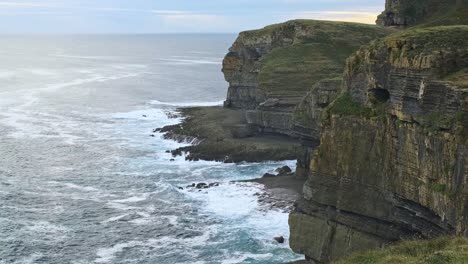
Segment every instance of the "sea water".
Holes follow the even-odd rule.
[[[253,184],[234,184],[229,182],[255,178],[282,165],[294,166],[294,161],[258,163],[228,164],[207,161],[189,162],[182,157],[174,158],[165,151],[185,145],[163,139],[161,133],[151,137],[153,129],[180,122],[179,118],[169,118],[178,106],[217,105],[225,98],[227,87],[221,72],[221,61],[234,39],[234,35],[87,35],[71,36],[1,36],[0,41],[0,263],[280,263],[297,259],[286,244],[280,245],[272,238],[281,235],[288,237],[287,214],[259,206],[255,194],[263,187]],[[198,182],[221,182],[220,186],[199,192],[180,188]]]

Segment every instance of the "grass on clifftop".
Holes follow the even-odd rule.
[[[361,253],[358,253],[346,259],[334,263],[337,264],[463,264],[468,263],[468,238],[456,237],[458,238],[442,238],[426,241],[414,241],[404,242],[395,246],[390,247],[383,250],[378,250]]]
[[[291,39],[291,44],[286,46],[279,46],[260,59],[261,67],[258,78],[259,82],[259,88],[271,95],[280,97],[303,96],[319,81],[326,78],[336,78],[342,76],[346,58],[359,48],[373,40],[391,34],[395,30],[381,27],[355,23],[307,20],[294,20],[283,23],[272,25],[262,29],[243,32],[241,36],[245,39],[251,39],[264,37],[271,38],[273,44],[278,39]]]
[[[395,33],[385,38],[375,41],[371,45],[372,48],[377,48],[385,46],[390,47],[394,46],[397,43],[410,43],[412,47],[408,47],[405,51],[407,55],[417,55],[423,53],[429,54],[437,51],[451,49],[464,49],[468,48],[468,26],[460,25],[456,26],[441,26],[429,28],[422,28],[406,30]]]
[[[415,27],[429,27],[445,25],[468,25],[468,1],[462,0],[464,2],[462,7],[458,7],[452,4],[445,4],[445,6],[438,7],[438,12],[429,17],[424,20],[418,25]]]

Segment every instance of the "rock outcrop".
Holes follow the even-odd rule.
[[[421,1],[397,0],[388,0],[386,3],[386,10],[377,18],[377,24],[383,26],[390,26],[404,28],[418,25],[421,26],[433,26],[459,24],[468,24],[468,0],[425,0]]]
[[[296,210],[290,215],[291,247],[297,252],[318,263],[327,263],[357,251],[381,247],[400,240],[416,238],[430,238],[447,235],[468,235],[468,37],[468,26],[451,26],[403,31],[373,42],[360,50],[348,59],[344,76],[344,91],[325,111],[321,132],[321,145],[311,158],[309,177],[304,187],[304,197],[298,202]]]
[[[348,23],[305,20],[295,20],[257,30],[242,32],[237,39],[226,56],[223,63],[223,70],[226,79],[230,85],[225,103],[226,107],[246,110],[246,121],[262,133],[277,133],[286,135],[311,139],[319,139],[319,128],[316,124],[312,125],[316,116],[326,105],[332,101],[341,88],[341,81],[335,81],[341,77],[346,58],[361,46],[376,38],[388,35],[392,30],[367,25]],[[293,115],[300,103],[302,107],[298,115]],[[333,81],[319,82],[325,79],[336,79]],[[295,125],[298,129],[298,133],[293,129]],[[304,109],[309,106],[313,109]],[[303,99],[308,92],[308,97]]]

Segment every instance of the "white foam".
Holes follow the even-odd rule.
[[[160,59],[164,61],[174,62],[178,64],[192,65],[203,64],[221,65],[222,63],[220,59],[220,61],[202,60],[181,59],[180,59]]]
[[[83,186],[71,183],[65,183],[64,185],[69,188],[76,189],[82,191],[88,192],[95,191],[99,191],[99,190],[93,187],[87,186]]]
[[[207,189],[201,192],[197,190],[186,192],[188,196],[192,197],[192,198],[203,202],[202,210],[208,211],[224,218],[243,218],[249,216],[258,207],[257,198],[254,194],[260,190],[259,185],[252,183],[241,184],[227,183],[214,188]]]
[[[266,260],[274,256],[272,255],[274,254],[268,253],[264,254],[246,254],[238,255],[235,257],[227,259],[222,260],[221,263],[224,264],[233,264],[246,263],[244,262],[248,259],[261,260]]]
[[[167,115],[163,110],[159,109],[149,108],[151,109],[145,109],[137,110],[129,112],[116,113],[112,115],[112,118],[119,119],[124,119],[144,121],[157,121],[161,123],[161,125],[177,123],[180,122],[180,119],[170,119]]]
[[[40,76],[50,76],[57,75],[57,73],[56,72],[49,69],[43,68],[36,68],[34,69],[26,69],[26,71],[32,74]]]
[[[181,107],[197,107],[208,106],[206,107],[213,106],[222,106],[224,102],[225,101],[206,102],[164,102],[157,100],[152,100],[149,104],[166,106]]]
[[[113,200],[112,202],[117,203],[135,203],[139,202],[144,201],[148,198],[148,194],[143,194],[145,195],[138,196],[134,196],[124,199],[117,200]]]
[[[108,248],[104,248],[98,249],[97,253],[95,254],[99,257],[93,262],[98,263],[106,263],[110,262],[115,258],[115,254],[122,252],[123,250],[127,248],[131,248],[137,246],[142,245],[142,242],[132,241],[130,242],[117,244],[112,247]]]
[[[112,262],[116,254],[123,252],[125,249],[138,247],[147,248],[152,248],[152,252],[164,252],[160,256],[168,254],[167,252],[167,248],[190,248],[198,246],[205,246],[208,244],[208,240],[212,237],[212,235],[218,232],[218,226],[210,226],[210,228],[202,234],[204,235],[188,238],[181,237],[179,238],[175,237],[171,237],[165,236],[158,239],[150,239],[146,241],[131,241],[123,243],[120,243],[108,248],[102,248],[98,249],[96,255],[99,257],[93,262],[98,263],[107,263]]]

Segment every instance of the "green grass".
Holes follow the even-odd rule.
[[[449,81],[462,88],[468,88],[468,68],[464,68],[460,70],[450,74],[445,77],[444,80]]]
[[[386,12],[393,12],[406,19],[406,23],[411,27],[431,27],[443,25],[468,25],[468,0],[461,0],[460,5],[456,4],[457,0],[412,0],[410,1],[400,1],[399,9],[395,8],[390,10],[386,10]]]
[[[374,106],[373,108],[366,107],[359,103],[353,101],[351,94],[347,92],[345,92],[338,97],[326,110],[327,115],[332,115],[353,116],[367,118],[375,117],[384,116],[386,112],[386,105],[382,103]]]
[[[451,81],[456,85],[462,86],[466,86],[467,75],[466,72],[466,66],[462,64],[456,64],[438,65],[437,62],[440,61],[441,54],[449,54],[452,56],[461,56],[468,53],[468,26],[461,25],[457,26],[441,26],[430,28],[420,28],[405,30],[390,35],[384,38],[373,41],[364,49],[361,50],[349,58],[346,69],[347,74],[353,74],[363,62],[368,60],[368,57],[375,58],[387,51],[388,62],[397,67],[406,68],[423,68],[432,67],[434,74],[437,74],[439,78]]]
[[[388,37],[375,41],[370,46],[374,49],[392,45],[396,43],[410,43],[412,46],[403,47],[407,49],[401,51],[403,56],[406,55],[410,57],[412,55],[431,54],[437,51],[451,49],[466,49],[468,46],[468,26],[461,25],[457,26],[441,26],[429,28],[420,28],[401,31],[397,33],[389,35]]]
[[[294,20],[283,23],[272,25],[262,29],[242,32],[240,36],[246,41],[258,38],[272,38],[274,44],[277,39],[289,38],[293,43],[285,46],[279,45],[268,54],[260,59],[261,69],[258,77],[259,83],[259,88],[267,94],[277,96],[303,96],[318,82],[323,79],[336,78],[342,76],[346,58],[361,46],[366,44],[374,39],[383,37],[396,31],[386,28],[356,23],[307,20]],[[297,34],[298,27],[304,34]]]
[[[348,258],[334,263],[337,264],[461,264],[468,263],[468,238],[457,237],[453,238],[442,238],[425,241],[409,241],[381,250],[377,250],[359,253],[355,254]]]
[[[468,25],[468,1],[464,0],[464,6],[458,7],[453,4],[447,3],[440,3],[441,6],[432,10],[439,10],[435,13],[433,15],[421,20],[420,23],[415,27],[431,27],[445,25]],[[454,0],[451,1],[454,2]]]

